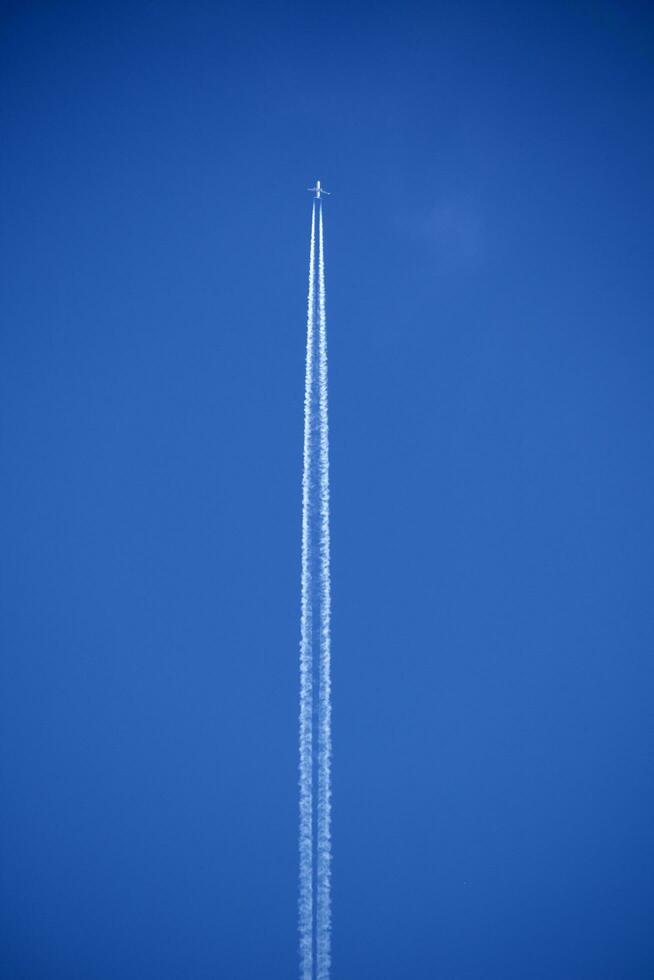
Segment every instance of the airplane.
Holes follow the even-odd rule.
[[[309,188],[307,190],[314,193],[316,199],[320,199],[322,195],[328,195],[332,192],[328,192],[322,188],[319,180],[317,180],[315,187]]]

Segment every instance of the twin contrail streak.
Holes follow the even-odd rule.
[[[313,629],[312,576],[311,506],[313,437],[313,403],[315,290],[315,203],[312,211],[307,319],[306,372],[305,381],[302,504],[301,593],[300,686],[299,776],[300,790],[299,863],[299,919],[301,980],[312,980],[313,976],[313,653],[312,633]]]
[[[305,380],[302,518],[300,685],[300,821],[299,844],[300,869],[299,894],[300,980],[329,980],[331,957],[331,672],[330,627],[331,605],[330,565],[328,392],[323,218],[320,200],[318,206],[318,275],[316,284],[316,202],[312,211],[307,323],[306,375]]]

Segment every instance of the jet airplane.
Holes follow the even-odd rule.
[[[309,191],[314,193],[316,199],[320,199],[324,195],[328,195],[332,192],[328,192],[321,187],[321,182],[317,179],[316,186],[308,189]]]

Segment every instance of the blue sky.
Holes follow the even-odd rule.
[[[653,374],[652,295],[654,24],[648,5],[635,3],[283,4],[29,2],[2,4],[2,324],[0,357],[2,418],[1,743],[0,976],[8,980],[286,978],[296,975],[297,778],[300,498],[304,340],[310,199],[304,190],[319,177],[333,193],[325,208],[331,411],[334,736],[334,979],[417,977],[453,980],[644,980],[652,976],[654,880],[652,758]]]

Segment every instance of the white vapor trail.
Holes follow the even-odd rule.
[[[316,205],[314,201],[311,225],[304,416],[302,519],[299,770],[300,804],[299,854],[300,862],[299,899],[300,980],[329,980],[331,960],[331,661],[330,627],[331,605],[330,561],[328,393],[324,247],[322,204],[318,202],[318,275],[316,284]],[[318,697],[314,705],[314,688]]]
[[[313,665],[312,632],[313,627],[311,555],[311,479],[313,399],[315,280],[315,202],[312,211],[307,319],[306,373],[305,378],[302,502],[300,676],[299,765],[300,802],[299,825],[299,926],[301,980],[312,980],[313,976]]]
[[[321,204],[319,214],[319,269],[318,302],[319,324],[318,386],[319,390],[319,485],[320,511],[320,653],[319,678],[317,847],[317,919],[316,924],[317,980],[328,980],[331,960],[331,696],[331,641],[330,630],[331,608],[329,467],[328,390],[323,220]]]

